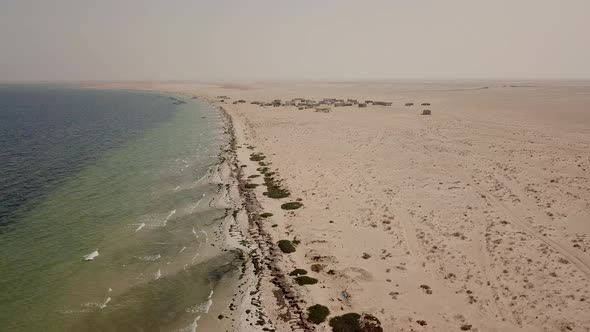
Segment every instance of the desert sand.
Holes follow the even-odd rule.
[[[268,263],[261,273],[262,305],[277,331],[303,330],[332,331],[327,321],[319,325],[306,322],[306,308],[317,303],[329,307],[330,318],[350,312],[366,313],[378,318],[383,331],[590,331],[590,118],[590,82],[500,82],[476,81],[390,82],[366,82],[142,83],[117,83],[108,87],[174,92],[197,96],[231,115],[236,138],[236,152],[244,183],[260,184],[243,190],[252,202],[250,222],[257,222],[259,231],[250,234]],[[334,98],[393,102],[391,106],[331,107],[329,113],[282,105],[293,98],[315,99]],[[261,167],[290,193],[290,197],[275,199],[267,197]],[[319,283],[299,286],[289,273],[296,268],[304,269]],[[282,254],[275,246],[280,239],[294,241],[296,252]],[[252,101],[270,102],[281,99],[281,107],[251,105]],[[281,209],[283,203],[299,201],[303,207],[292,210]],[[425,108],[433,114],[420,115]],[[273,216],[260,217],[265,211]]]

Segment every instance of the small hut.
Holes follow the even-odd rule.
[[[427,109],[426,109],[422,111],[422,115],[431,115],[431,111]]]
[[[374,105],[383,106],[391,106],[392,104],[392,102],[375,101],[373,103]]]
[[[331,108],[329,107],[317,107],[315,110],[315,112],[325,113],[329,113],[331,112]]]

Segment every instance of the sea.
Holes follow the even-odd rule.
[[[220,162],[220,153],[226,141],[222,116],[208,105],[190,97],[159,93],[86,89],[65,85],[0,85],[0,331],[196,331],[205,320],[214,329],[217,319],[210,311],[212,305],[224,306],[239,276],[241,260],[240,255],[224,246],[219,228],[226,215],[226,208],[218,205],[219,185],[210,180],[212,172]]]

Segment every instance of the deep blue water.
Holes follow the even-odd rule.
[[[107,91],[49,86],[0,86],[0,233],[7,231],[7,225],[17,222],[18,216],[34,206],[34,201],[49,191],[70,175],[79,171],[86,165],[97,160],[104,151],[115,148],[145,132],[149,128],[173,117],[177,109],[167,96],[137,92]]]

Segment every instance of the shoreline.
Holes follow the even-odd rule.
[[[249,242],[256,246],[249,248],[248,258],[244,263],[247,267],[242,275],[246,276],[249,272],[254,279],[246,288],[251,296],[250,303],[259,309],[255,312],[256,324],[260,329],[269,328],[270,331],[274,331],[277,325],[288,324],[291,330],[310,331],[314,330],[305,319],[303,311],[298,304],[301,300],[293,290],[287,280],[286,274],[277,263],[277,257],[280,256],[280,251],[268,233],[264,229],[260,213],[262,207],[254,193],[246,188],[247,181],[244,176],[238,155],[237,136],[243,134],[236,131],[233,117],[224,107],[214,105],[210,100],[199,99],[222,114],[225,125],[225,133],[229,138],[228,146],[224,151],[224,162],[228,162],[232,169],[231,176],[235,181],[243,207],[232,210],[233,219],[242,232],[246,232]],[[289,317],[282,322],[275,322],[269,317],[269,310],[273,305],[263,305],[271,299],[284,304],[282,316]],[[268,279],[277,287],[272,292],[272,296],[265,294],[263,282]],[[254,326],[250,325],[238,330],[254,330]],[[275,311],[274,316],[278,319],[278,315]],[[245,325],[243,316],[240,320]],[[272,278],[267,277],[269,272]],[[271,324],[268,327],[262,324]]]
[[[590,320],[585,318],[590,291],[588,276],[590,228],[584,222],[590,215],[590,176],[590,161],[582,155],[590,146],[590,136],[582,124],[590,122],[589,114],[583,111],[590,101],[583,93],[590,89],[587,85],[575,87],[578,97],[565,102],[558,98],[573,88],[540,84],[534,89],[519,89],[508,86],[455,91],[449,82],[435,89],[406,91],[405,86],[314,83],[293,85],[258,83],[247,89],[213,85],[127,85],[123,88],[177,93],[198,99],[219,111],[231,122],[235,173],[243,201],[234,218],[254,249],[248,261],[260,271],[252,270],[249,288],[258,292],[259,308],[275,331],[331,331],[328,320],[356,312],[366,322],[378,321],[384,331],[476,330],[481,331],[542,331],[590,329]],[[384,101],[377,105],[308,109],[306,99],[321,100],[326,97]],[[307,308],[317,303],[329,307],[329,319],[316,326],[308,321]],[[295,251],[282,252],[276,244],[281,240],[289,241]],[[302,109],[287,102],[303,98]],[[299,274],[305,274],[305,283],[297,285]],[[248,330],[246,317],[238,330]],[[424,104],[433,114],[421,115]]]

